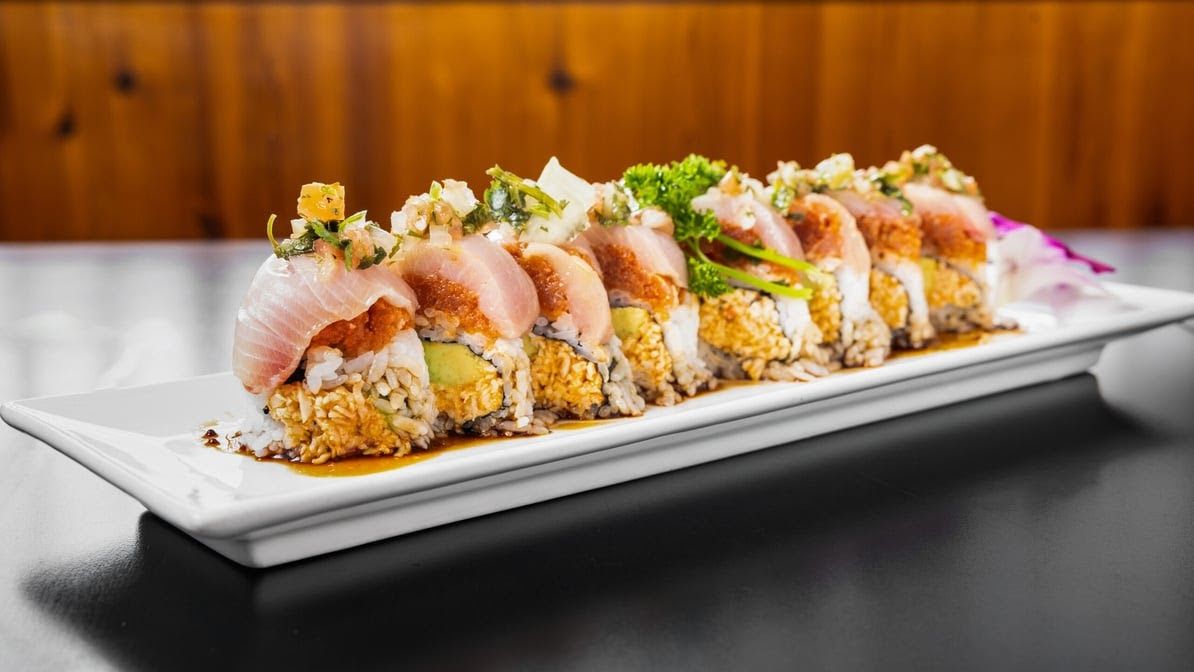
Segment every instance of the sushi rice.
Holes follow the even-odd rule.
[[[609,344],[587,349],[580,342],[576,328],[567,313],[552,322],[540,316],[526,342],[529,355],[532,389],[536,407],[560,417],[587,419],[640,415],[645,407],[645,402],[635,387],[630,364],[622,351],[620,342],[615,334]]]
[[[936,334],[930,322],[928,302],[926,298],[923,270],[919,263],[905,259],[891,261],[876,261],[870,275],[870,292],[871,304],[891,330],[893,344],[901,348],[923,348]]]
[[[634,300],[628,294],[615,290],[610,292],[611,307],[616,312],[636,315],[640,319],[624,321],[617,334],[637,388],[646,402],[663,406],[673,405],[704,390],[716,388],[717,380],[701,355],[698,338],[698,303],[695,296],[683,290],[673,288],[676,303],[667,309],[656,309],[646,302]]]
[[[810,311],[810,303],[802,300],[776,296],[754,289],[736,288],[720,296],[703,298],[700,307],[700,325],[701,353],[719,377],[730,379],[793,381],[808,381],[827,374],[829,370],[827,352],[819,346],[823,336]]]
[[[466,385],[448,385],[432,381],[431,388],[438,402],[439,414],[434,424],[437,434],[460,433],[481,435],[544,434],[555,417],[535,413],[529,359],[520,339],[490,338],[462,330],[456,316],[441,310],[423,308],[416,316],[415,322],[421,339],[426,342],[461,344],[491,367],[485,373]]]

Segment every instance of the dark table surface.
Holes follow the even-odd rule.
[[[906,668],[1194,669],[1194,330],[1173,326],[1111,345],[1092,375],[1084,375],[446,527],[270,570],[246,570],[211,553],[69,459],[3,425],[0,431],[0,669],[214,669],[268,667],[491,669]],[[0,400],[159,381],[227,369],[234,309],[266,246],[242,243],[0,247]],[[1124,234],[1071,232],[1066,239],[1120,267],[1120,280],[1194,291],[1194,231]]]

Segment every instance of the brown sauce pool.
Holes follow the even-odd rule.
[[[990,342],[993,338],[1006,334],[1014,334],[1021,333],[1017,328],[1008,330],[986,331],[974,331],[963,333],[950,333],[940,334],[926,347],[919,349],[902,350],[894,351],[888,359],[898,359],[912,357],[917,357],[938,352],[968,348]]]
[[[278,458],[253,458],[258,462],[282,464],[294,472],[309,476],[324,477],[339,477],[358,476],[383,472],[421,462],[454,450],[522,437],[496,437],[448,436],[435,439],[428,449],[414,451],[404,456],[385,456],[377,457],[367,456],[355,457],[318,464],[293,462]],[[594,420],[563,420],[552,426],[552,431],[565,431],[592,428],[609,421],[605,419]]]
[[[356,457],[319,464],[292,462],[278,458],[251,458],[258,462],[284,465],[292,471],[303,475],[317,477],[352,477],[384,472],[425,461],[451,451],[483,444],[523,437],[495,437],[450,436],[436,439],[429,448],[398,457]],[[995,336],[1020,332],[1015,329],[994,332],[978,331],[958,334],[952,333],[939,335],[929,346],[918,350],[902,350],[893,352],[889,359],[917,357],[936,352],[961,349],[987,343]],[[563,420],[552,426],[552,431],[587,430],[617,419],[577,420]],[[716,390],[702,390],[692,399],[715,391],[756,384],[749,380],[719,380]],[[207,429],[199,438],[207,447],[220,447],[218,436],[213,429]]]

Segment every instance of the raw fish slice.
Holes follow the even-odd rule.
[[[839,263],[857,275],[865,277],[870,271],[870,255],[866,242],[858,228],[854,217],[846,207],[829,196],[813,193],[793,201],[792,210],[803,215],[794,222],[794,228],[807,254],[808,259],[821,266],[823,270],[834,271]]]
[[[667,226],[649,226],[648,221],[658,222],[658,218],[642,217],[643,223],[623,226],[590,226],[579,240],[583,240],[591,249],[612,246],[628,251],[645,272],[669,278],[677,287],[687,288],[688,276],[684,254],[670,233],[670,218],[660,213],[667,221]]]
[[[588,240],[582,235],[575,238],[570,242],[560,245],[561,248],[570,254],[580,257],[589,264],[599,277],[603,277],[603,273],[594,249]]]
[[[398,276],[380,267],[348,271],[339,263],[319,264],[313,256],[297,256],[287,260],[271,257],[259,268],[238,312],[233,345],[233,370],[248,391],[256,394],[276,388],[292,374],[313,337],[333,322],[351,319],[366,311],[382,298],[395,307],[413,312],[416,304],[414,293]]]
[[[964,262],[971,270],[976,270],[987,261],[987,243],[995,239],[995,232],[984,207],[978,200],[967,196],[953,194],[933,186],[915,183],[910,183],[903,186],[904,193],[921,216],[926,252],[939,254],[956,262]]]
[[[880,195],[876,193],[864,193],[851,189],[844,189],[826,192],[830,196],[841,203],[858,219],[867,215],[872,215],[887,218],[903,218],[907,216],[903,211],[903,203],[898,199]]]
[[[608,343],[613,334],[609,300],[600,276],[584,259],[568,253],[556,245],[532,242],[513,246],[517,252],[520,262],[535,281],[539,295],[540,309],[548,319],[555,320],[560,314],[567,313],[577,331],[579,343],[591,350]],[[541,277],[530,265],[540,259],[548,264],[550,277]]]
[[[966,194],[948,194],[958,209],[966,219],[968,230],[974,231],[986,241],[993,241],[998,237],[989,212],[981,200],[967,195]]]
[[[795,259],[805,259],[805,254],[801,242],[785,219],[773,208],[748,192],[731,196],[718,188],[714,188],[692,200],[692,207],[698,211],[711,211],[722,224],[723,232],[744,242],[758,242],[780,254]]]
[[[872,261],[905,259],[916,260],[920,257],[921,237],[919,217],[914,213],[906,213],[900,200],[875,193],[864,194],[854,190],[840,190],[827,193],[835,200],[842,204],[855,219],[858,228],[871,254]]]
[[[398,268],[403,277],[437,277],[461,285],[476,295],[481,313],[487,318],[498,335],[504,338],[519,338],[529,331],[539,314],[536,289],[532,281],[508,252],[499,245],[481,235],[473,234],[452,242],[447,248],[422,239],[409,238],[404,241],[399,254]]]

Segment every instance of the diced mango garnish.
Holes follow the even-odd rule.
[[[325,222],[334,221],[340,221],[345,218],[344,209],[345,190],[343,186],[338,183],[326,184],[314,182],[302,186],[298,201],[297,210],[300,217],[310,220],[317,220]]]

